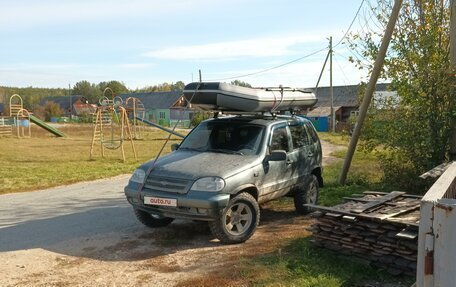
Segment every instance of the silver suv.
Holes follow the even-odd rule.
[[[319,188],[323,184],[322,173],[322,149],[315,129],[309,120],[295,116],[234,116],[207,120],[201,123],[188,134],[181,144],[173,147],[173,152],[157,160],[154,165],[152,160],[140,166],[133,174],[125,188],[126,197],[133,206],[135,214],[139,221],[149,227],[160,227],[168,225],[176,218],[207,221],[214,236],[224,243],[239,243],[245,241],[251,237],[259,224],[260,216],[259,204],[286,195],[294,196],[296,212],[303,214],[309,212],[306,203],[317,203]]]

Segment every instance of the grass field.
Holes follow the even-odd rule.
[[[32,138],[24,138],[6,137],[0,138],[0,193],[20,192],[66,184],[103,178],[131,172],[142,163],[156,156],[169,134],[150,127],[145,132],[144,140],[137,140],[133,142],[139,159],[134,159],[133,153],[130,141],[125,141],[124,145],[127,162],[123,163],[120,149],[114,150],[105,149],[105,158],[101,156],[100,143],[95,146],[93,160],[90,159],[90,154],[92,134],[91,124],[85,125],[66,125],[58,129],[66,134],[67,138],[57,138],[44,130],[37,127],[32,128]],[[164,154],[170,152],[170,145],[181,140],[173,135],[164,150]]]
[[[145,139],[134,142],[139,160],[134,160],[130,142],[125,142],[125,148],[127,161],[123,164],[120,150],[106,150],[106,156],[102,159],[99,144],[95,150],[95,159],[89,160],[91,141],[91,125],[67,125],[60,128],[69,137],[65,138],[56,138],[43,130],[36,128],[32,131],[32,138],[25,139],[9,138],[0,138],[0,193],[19,192],[108,177],[131,172],[141,163],[155,157],[169,134],[150,128],[145,134]],[[351,257],[341,256],[336,253],[313,246],[308,236],[301,238],[291,238],[281,241],[271,253],[242,259],[235,269],[235,273],[217,274],[217,280],[221,280],[226,276],[227,282],[239,281],[251,286],[366,286],[373,282],[402,283],[407,285],[387,285],[391,286],[410,286],[412,278],[401,278],[388,276],[385,272],[371,267]],[[368,190],[382,190],[381,178],[382,174],[374,155],[356,152],[346,186],[337,185],[337,181],[343,160],[336,162],[324,169],[325,187],[321,189],[320,203],[329,206],[339,203],[342,197]],[[349,137],[322,132],[321,139],[337,144],[347,145]],[[277,207],[293,205],[292,198],[285,197],[270,204]],[[171,143],[180,142],[179,138],[173,136],[164,151],[169,152]],[[346,153],[342,150],[332,155],[342,159]],[[212,286],[211,282],[200,286]]]

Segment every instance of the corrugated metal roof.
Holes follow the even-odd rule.
[[[168,109],[172,107],[179,99],[182,95],[182,91],[170,91],[168,92],[159,92],[141,93],[137,93],[123,94],[119,95],[125,102],[128,97],[134,97],[139,99],[143,104],[146,109]]]
[[[333,86],[334,99],[333,104],[334,106],[349,107],[355,107],[359,106],[359,100],[361,89],[361,85],[351,85],[347,86]],[[318,100],[315,107],[329,107],[331,104],[330,87],[319,87],[316,91],[313,89],[316,96]],[[376,91],[386,91],[388,84],[376,84]]]

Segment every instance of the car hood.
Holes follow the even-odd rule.
[[[251,156],[209,152],[181,151],[177,150],[159,159],[149,174],[159,176],[195,180],[202,177],[209,176],[217,176],[226,179],[233,175],[243,171],[261,163],[259,156]],[[145,165],[146,168],[150,168],[153,164],[152,160]]]

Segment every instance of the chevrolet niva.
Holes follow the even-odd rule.
[[[294,197],[294,204],[297,212],[301,214],[309,213],[310,209],[305,204],[310,203],[317,204],[320,187],[323,183],[322,172],[322,150],[318,136],[311,122],[304,118],[296,116],[251,116],[239,115],[209,119],[202,122],[187,135],[180,145],[174,144],[171,153],[158,159],[155,163],[151,161],[145,163],[135,170],[124,190],[129,203],[133,206],[135,215],[140,222],[149,227],[161,227],[169,225],[175,218],[207,221],[213,235],[223,243],[229,244],[245,242],[253,235],[260,221],[260,213],[259,204],[287,195]]]

